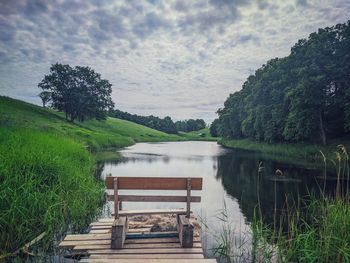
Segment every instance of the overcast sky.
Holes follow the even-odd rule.
[[[223,103],[229,94],[239,90],[245,79],[270,58],[288,56],[291,47],[298,39],[306,37],[319,28],[346,22],[350,17],[350,0],[294,0],[290,1],[204,0],[163,1],[157,0],[114,1],[106,0],[79,1],[61,0],[0,0],[0,94],[40,104],[38,84],[49,71],[50,65],[57,62],[66,64],[90,66],[113,84],[113,99],[119,109],[133,113],[144,115],[170,116],[175,120],[191,118],[201,118],[211,122],[216,116],[215,112]]]

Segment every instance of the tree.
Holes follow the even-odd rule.
[[[210,133],[212,137],[218,137],[218,128],[219,120],[217,119],[215,119],[210,126],[209,131],[210,129]]]
[[[111,98],[112,86],[107,79],[101,79],[101,75],[97,73],[89,67],[85,67],[77,66],[73,68],[68,65],[64,65],[56,63],[50,67],[50,74],[45,76],[38,86],[45,92],[50,92],[51,106],[57,110],[65,112],[67,120],[73,121],[77,119],[83,121],[88,118],[96,118],[98,121],[106,118],[108,110],[113,108],[114,104]]]
[[[42,100],[43,106],[45,108],[47,103],[51,100],[51,92],[47,91],[42,91],[39,95],[39,96]]]

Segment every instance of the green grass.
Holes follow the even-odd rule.
[[[22,128],[38,130],[48,133],[62,135],[83,143],[87,147],[93,151],[109,148],[118,148],[128,146],[138,142],[178,141],[185,139],[177,135],[171,135],[131,122],[113,118],[109,118],[105,121],[100,121],[92,120],[81,123],[77,122],[73,123],[66,121],[63,114],[49,109],[47,109],[27,103],[9,98],[0,96],[0,126],[10,128]]]
[[[338,198],[327,198],[323,199],[312,197],[311,200],[304,201],[305,208],[301,212],[300,207],[290,209],[284,218],[284,222],[287,226],[287,230],[278,229],[274,231],[271,227],[264,225],[263,220],[256,220],[252,225],[252,230],[255,243],[254,253],[257,254],[257,258],[265,259],[261,261],[270,262],[274,258],[279,258],[279,262],[350,262],[350,205],[346,200]]]
[[[296,163],[302,165],[306,165],[310,163],[317,163],[322,165],[322,155],[320,151],[324,153],[327,158],[335,158],[335,150],[339,144],[343,144],[346,148],[350,148],[350,143],[349,139],[341,140],[339,139],[331,142],[325,146],[314,144],[305,144],[301,143],[287,144],[280,143],[272,144],[262,142],[258,142],[250,139],[230,140],[225,139],[221,139],[217,142],[225,147],[256,151],[262,153],[271,159],[282,160],[286,162]]]
[[[102,185],[93,177],[95,162],[90,153],[78,143],[58,135],[48,134],[41,131],[22,129],[15,130],[0,128],[0,235],[0,253],[12,252],[44,231],[46,231],[47,237],[51,237],[56,232],[67,228],[69,223],[73,229],[78,229],[86,225],[97,212],[100,206],[103,192]]]
[[[210,135],[209,128],[205,128],[198,131],[187,132],[179,132],[179,135],[187,140],[191,140],[208,141],[217,141],[218,138],[213,137]]]

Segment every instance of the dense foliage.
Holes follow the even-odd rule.
[[[218,129],[219,121],[218,119],[215,119],[211,124],[209,128],[209,129],[211,136],[216,137],[218,137],[219,133]]]
[[[121,111],[117,109],[110,111],[109,115],[113,117],[130,121],[149,127],[157,130],[172,134],[176,134],[177,130],[175,125],[171,118],[168,116],[164,118],[163,119],[152,115],[148,116],[142,116]]]
[[[260,141],[273,142],[301,142],[326,143],[328,139],[342,136],[350,131],[350,20],[347,23],[325,28],[313,33],[306,39],[301,39],[292,47],[290,55],[284,58],[276,58],[269,61],[255,72],[255,74],[248,77],[241,90],[230,95],[224,104],[224,108],[218,110],[219,120],[215,125],[220,136],[231,139],[252,138]]]
[[[189,132],[193,131],[197,131],[205,128],[206,126],[206,124],[204,120],[202,119],[189,119],[187,120],[181,121],[177,121],[175,124],[178,131]]]
[[[112,86],[107,79],[101,79],[101,75],[95,72],[91,68],[78,66],[73,68],[68,65],[64,65],[56,63],[50,67],[50,74],[45,76],[38,86],[44,90],[40,94],[44,106],[50,101],[53,108],[66,113],[66,118],[72,121],[76,119],[83,121],[87,118],[95,118],[99,120],[106,118],[107,111],[114,106],[111,98]]]

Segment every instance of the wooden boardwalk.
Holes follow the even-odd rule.
[[[182,263],[186,262],[193,263],[215,263],[216,259],[204,259],[203,251],[199,234],[194,235],[193,248],[185,248],[181,247],[180,241],[178,236],[178,232],[151,232],[151,225],[140,224],[140,222],[129,222],[130,227],[123,249],[111,249],[111,230],[114,218],[105,218],[91,224],[89,233],[85,234],[67,235],[64,240],[59,244],[60,248],[71,249],[75,255],[80,254],[84,257],[79,262],[86,263],[110,263],[114,262],[119,263],[158,263],[162,262],[167,263]]]

